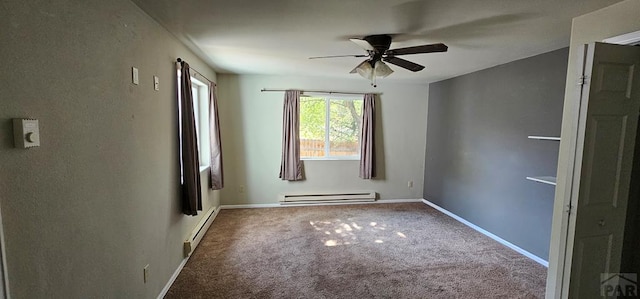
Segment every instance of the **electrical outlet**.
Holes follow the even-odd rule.
[[[245,191],[245,187],[244,185],[240,185],[238,188],[238,192],[240,193],[244,193]]]
[[[413,182],[411,179],[407,184],[408,188],[412,188],[413,186]]]
[[[149,276],[149,264],[148,264],[144,267],[143,272],[143,279],[144,283],[147,283]]]

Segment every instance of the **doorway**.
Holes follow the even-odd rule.
[[[638,195],[640,195],[640,142],[637,138],[638,120],[640,109],[640,72],[640,48],[599,43],[585,46],[580,62],[584,65],[579,84],[581,88],[580,104],[576,107],[579,114],[573,132],[575,154],[569,168],[570,196],[564,197],[565,208],[563,214],[562,228],[565,244],[561,239],[559,260],[551,267],[560,277],[553,276],[547,291],[551,298],[600,298],[602,274],[613,273],[636,273],[640,262],[634,254],[640,247],[637,240],[639,224]],[[640,34],[633,36],[626,34],[621,40],[631,43],[640,43]],[[612,38],[606,41],[616,41]]]

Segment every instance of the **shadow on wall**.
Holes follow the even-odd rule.
[[[13,130],[12,119],[1,119],[0,122],[0,132],[4,132],[4,134],[0,134],[0,149],[9,149],[14,147],[13,136]]]
[[[238,112],[244,111],[241,91],[240,81],[237,75],[225,75],[230,78],[218,84],[219,88],[225,91],[218,90],[219,100],[218,104],[221,127],[221,133],[225,187],[221,191],[220,200],[230,202],[243,202],[247,197],[247,192],[236,192],[241,185],[246,185],[245,179],[247,171],[246,156],[245,130],[243,122],[243,118],[238,115]],[[224,94],[224,98],[219,95]]]
[[[380,96],[376,96],[375,99],[376,108],[375,113],[375,139],[376,171],[376,175],[375,180],[386,180],[385,171],[386,171],[385,158],[384,137],[383,130],[382,107],[382,101],[380,100]]]

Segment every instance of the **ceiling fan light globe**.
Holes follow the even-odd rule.
[[[364,61],[359,65],[355,68],[356,72],[365,79],[372,80],[372,79],[374,75],[374,69],[369,62],[370,61]]]
[[[389,76],[393,71],[390,67],[383,62],[381,61],[377,61],[379,62],[376,62],[374,70],[375,75],[379,77],[384,77],[382,78]]]

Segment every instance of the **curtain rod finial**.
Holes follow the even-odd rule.
[[[182,59],[181,58],[177,58],[177,62],[182,62]]]

